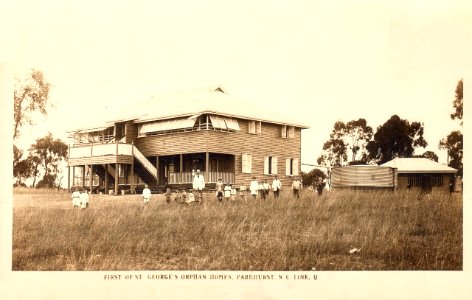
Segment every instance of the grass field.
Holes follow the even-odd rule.
[[[89,209],[74,210],[68,193],[57,191],[40,191],[24,189],[14,189],[13,229],[13,270],[391,270],[462,270],[463,257],[462,198],[460,194],[434,194],[427,196],[411,193],[334,191],[318,196],[307,190],[298,201],[286,195],[277,200],[217,204],[213,195],[206,195],[206,205],[186,207],[176,203],[166,204],[161,195],[154,195],[149,206],[143,207],[140,195],[113,196],[92,194]],[[361,247],[360,253],[350,254],[349,249]]]

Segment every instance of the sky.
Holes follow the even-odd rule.
[[[410,121],[424,122],[425,138],[429,144],[426,149],[417,149],[417,155],[429,149],[438,154],[441,162],[446,163],[446,152],[438,149],[439,140],[460,127],[458,122],[450,119],[457,81],[471,68],[472,38],[471,3],[466,1],[335,1],[146,1],[19,1],[6,5],[11,14],[0,18],[1,28],[11,28],[4,36],[9,46],[5,57],[14,63],[14,72],[20,76],[32,68],[41,70],[52,86],[49,99],[54,105],[46,118],[38,117],[35,127],[23,129],[19,144],[26,147],[49,131],[56,137],[66,139],[66,130],[79,127],[90,122],[107,121],[114,110],[151,97],[212,85],[222,85],[232,96],[280,111],[311,127],[302,134],[302,163],[314,164],[336,121],[348,121],[364,117],[374,130],[395,114]]]

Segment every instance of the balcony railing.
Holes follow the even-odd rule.
[[[126,155],[133,156],[152,174],[154,178],[157,178],[157,169],[152,164],[133,144],[116,143],[114,144],[94,144],[86,145],[75,147],[71,147],[70,150],[69,158],[84,158],[101,156],[114,155]]]
[[[133,155],[132,144],[115,143],[113,144],[92,144],[79,146],[75,147],[71,147],[70,150],[69,158],[79,158],[99,156],[112,155]]]
[[[168,183],[170,184],[187,183],[192,183],[193,181],[193,177],[192,172],[183,172],[182,175],[182,179],[181,181],[180,173],[169,173]],[[234,173],[232,172],[209,172],[209,178],[208,182],[214,183],[215,182],[220,178],[222,179],[223,183],[234,183]]]

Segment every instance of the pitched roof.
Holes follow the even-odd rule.
[[[207,113],[220,115],[237,118],[267,122],[304,128],[310,128],[301,122],[279,112],[275,111],[269,107],[261,107],[256,103],[250,103],[230,96],[221,86],[207,87],[165,96],[155,97],[145,101],[139,102],[133,102],[132,106],[126,108],[122,108],[119,113],[110,117],[107,123],[131,120],[141,123],[150,121],[197,115]],[[280,111],[283,112],[283,107]]]
[[[398,169],[398,173],[456,173],[457,170],[448,166],[436,162],[426,158],[396,158],[379,166],[384,166],[396,168]]]

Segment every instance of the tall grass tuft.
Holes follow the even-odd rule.
[[[73,210],[69,195],[62,193],[14,193],[13,270],[314,270],[462,270],[462,199],[460,195],[438,194],[424,195],[413,193],[335,191],[319,196],[306,190],[297,201],[287,194],[277,200],[217,203],[210,194],[204,206],[184,206],[174,203],[168,205],[156,195],[149,205],[143,207],[140,197],[132,195],[122,196],[93,195],[88,210]],[[355,248],[362,250],[350,255],[349,250]]]

